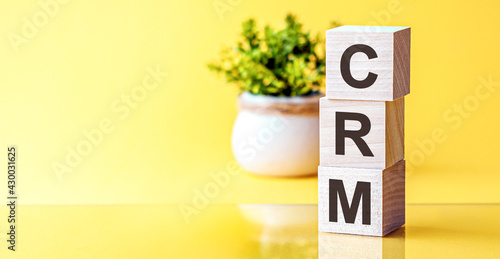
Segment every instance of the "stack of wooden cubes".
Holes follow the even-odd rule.
[[[404,98],[410,91],[410,27],[376,26],[342,26],[326,31],[326,96],[320,99],[320,165],[318,169],[319,231],[376,236],[383,236],[405,224],[405,171],[404,148]]]

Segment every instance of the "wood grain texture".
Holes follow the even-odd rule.
[[[336,258],[405,258],[405,228],[403,227],[396,230],[383,238],[369,236],[349,235],[321,232],[318,234],[319,250],[319,258],[323,259]]]
[[[397,99],[410,93],[410,76],[411,36],[411,28],[406,28],[408,29],[401,30],[394,33],[394,45],[393,76],[394,84],[393,91],[393,100]]]
[[[325,166],[345,167],[354,168],[370,168],[383,169],[391,166],[404,159],[404,97],[391,102],[373,101],[332,100],[324,97],[320,99],[320,165]],[[367,144],[373,154],[374,157],[364,156],[354,141],[349,138],[345,138],[345,155],[336,155],[336,127],[335,122],[336,112],[343,112],[360,113],[365,115],[369,118],[371,125],[370,132],[362,138]],[[359,130],[361,126],[359,122],[347,120],[345,124],[345,130]]]
[[[321,166],[318,167],[318,230],[324,232],[341,233],[365,235],[376,236],[382,236],[387,234],[405,224],[405,162],[404,160],[384,170],[380,169],[368,169],[329,167]],[[370,182],[370,224],[362,224],[362,201],[359,205],[354,223],[346,223],[342,207],[338,203],[337,218],[337,222],[331,222],[329,218],[330,208],[330,189],[329,185],[330,179],[342,180],[350,207],[351,206],[357,182]]]
[[[332,99],[391,101],[400,98],[410,92],[410,27],[376,26],[342,26],[327,31],[326,36],[326,97]],[[357,80],[364,80],[370,72],[377,74],[377,78],[374,84],[366,88],[361,89],[355,88],[346,83],[341,74],[340,65],[341,58],[346,49],[357,44],[361,44],[369,46],[376,52],[377,58],[369,59],[365,53],[357,53],[353,55],[350,61],[350,69],[353,77]]]
[[[383,216],[383,236],[391,232],[401,226],[405,224],[405,160],[404,160],[384,170],[382,177],[382,184],[383,192],[382,190]]]
[[[405,149],[404,140],[405,133],[404,135],[405,102],[404,97],[399,98],[394,101],[385,102],[386,109],[385,126],[385,157],[386,159],[385,164],[385,168],[391,166],[404,159],[404,147]]]

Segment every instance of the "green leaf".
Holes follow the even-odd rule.
[[[260,34],[255,19],[248,19],[242,23],[241,41],[237,42],[234,47],[223,49],[215,61],[207,64],[207,68],[215,73],[225,75],[227,82],[235,83],[241,91],[248,91],[255,94],[278,96],[296,96],[307,95],[318,91],[323,84],[325,75],[325,59],[323,53],[324,40],[317,34],[314,38],[308,31],[303,31],[303,25],[299,23],[295,15],[289,14],[285,17],[285,29],[275,30],[267,24]],[[332,27],[340,26],[339,22],[332,22]]]

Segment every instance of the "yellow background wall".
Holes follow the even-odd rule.
[[[0,140],[1,156],[6,156],[6,145],[16,144],[18,148],[19,179],[18,188],[20,202],[26,204],[112,203],[189,203],[215,181],[209,173],[234,170],[230,144],[231,127],[237,113],[235,106],[236,91],[206,69],[206,63],[214,57],[223,45],[229,46],[237,40],[242,20],[255,17],[261,27],[268,23],[279,29],[287,12],[294,12],[310,31],[323,34],[332,19],[344,24],[367,25],[403,25],[412,27],[412,64],[411,93],[406,100],[406,157],[411,165],[407,174],[407,203],[500,203],[498,153],[500,125],[498,114],[500,107],[500,83],[482,85],[484,81],[500,82],[500,36],[500,18],[497,11],[500,5],[497,1],[409,1],[405,0],[347,1],[266,1],[262,0],[178,1],[67,1],[61,3],[47,0],[40,2],[57,4],[43,7],[36,1],[0,1]],[[229,184],[219,188],[210,203],[317,203],[317,178],[283,179],[264,179],[237,172],[229,175]],[[98,128],[101,122],[110,129],[79,164],[64,173],[55,173],[54,164],[63,164],[69,151],[86,139],[82,132]],[[130,95],[156,67],[169,74],[159,80],[158,86],[126,113],[122,95]],[[465,112],[459,114],[454,105],[464,105]],[[6,193],[6,184],[0,183],[0,193]]]

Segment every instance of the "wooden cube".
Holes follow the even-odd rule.
[[[404,97],[391,102],[371,101],[331,100],[324,97],[320,99],[320,165],[327,166],[362,168],[376,168],[383,169],[391,166],[404,159]]]
[[[318,234],[319,258],[329,259],[330,258],[405,258],[405,228],[402,227],[389,234],[383,238],[369,236],[347,235],[331,233],[325,233],[321,232]]]
[[[325,232],[355,234],[377,236],[383,236],[405,224],[405,162],[404,160],[386,169],[362,169],[318,166],[318,225],[319,231]]]
[[[384,26],[341,26],[327,31],[326,36],[326,97],[332,99],[365,100],[392,101],[410,93],[410,27]]]

